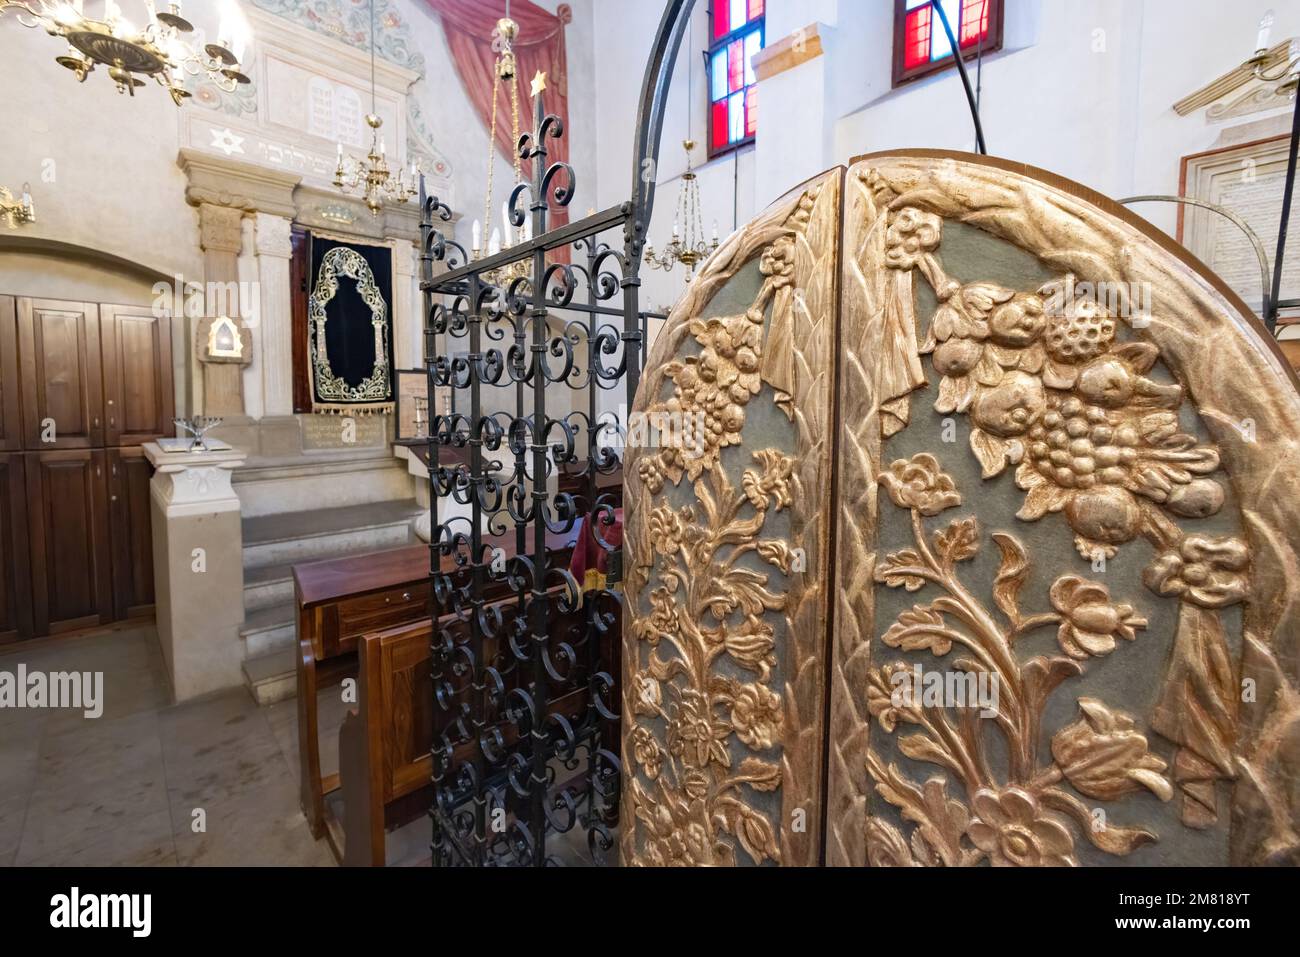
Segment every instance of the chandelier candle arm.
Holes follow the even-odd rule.
[[[21,225],[33,223],[36,221],[29,184],[24,184],[21,196],[16,199],[8,188],[0,186],[0,221],[3,221],[7,228],[16,229]]]

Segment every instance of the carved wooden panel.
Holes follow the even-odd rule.
[[[653,864],[816,863],[819,851],[828,525],[823,496],[831,481],[829,436],[840,175],[836,170],[793,191],[722,246],[673,310],[649,357],[634,410],[661,431],[658,447],[629,448],[626,491],[627,615],[623,677],[625,784],[622,807],[623,861]]]
[[[31,589],[27,527],[25,473],[25,457],[20,453],[0,453],[0,644],[31,637],[33,632]]]
[[[766,350],[744,416],[723,433],[724,455],[696,466],[696,501],[682,501],[670,453],[643,449],[629,469],[629,615],[624,753],[628,784],[623,856],[630,863],[749,862],[903,865],[1272,864],[1300,862],[1300,610],[1291,598],[1300,568],[1300,399],[1294,374],[1241,301],[1173,242],[1129,212],[1076,184],[1013,163],[934,150],[865,156],[844,173],[838,229],[839,285],[814,370],[836,396],[815,449],[834,458],[833,472],[791,494],[805,530],[832,519],[831,554],[816,552],[819,614],[762,633],[762,651],[783,664],[811,648],[807,684],[779,687],[771,711],[729,707],[740,670],[710,666],[756,644],[760,631],[723,584],[711,542],[744,543],[764,555],[767,511],[727,513],[728,461],[790,454],[746,419],[765,402],[799,410],[769,375]],[[728,288],[777,207],[731,239],[678,306],[650,361],[637,407],[651,410],[700,395],[704,360],[742,384],[744,373],[687,346],[710,328],[711,299]],[[813,825],[800,833],[796,816],[753,797],[751,782],[809,798]],[[761,624],[796,592],[784,577],[752,601]],[[762,713],[773,715],[755,757],[737,748]],[[787,477],[764,466],[741,484],[768,494]],[[675,651],[692,630],[709,668]],[[747,523],[714,533],[696,514]],[[763,351],[781,331],[774,320],[755,341]],[[771,753],[782,755],[781,773],[757,773]],[[798,719],[827,711],[827,728]],[[709,572],[707,585],[691,577],[693,562]],[[741,782],[718,804],[719,782]],[[791,478],[809,464],[796,448]],[[794,301],[808,298],[796,268]]]
[[[104,445],[103,404],[100,346],[99,307],[93,303],[21,298],[17,299],[19,353],[21,358],[22,404],[24,447],[30,450],[89,448]]]
[[[112,305],[100,305],[104,387],[104,412],[106,424],[106,444],[110,446],[133,446],[174,434],[173,413],[174,406],[171,325],[171,317],[154,315],[150,308]]]
[[[16,450],[22,448],[20,408],[20,383],[15,299],[11,296],[0,296],[0,450]]]

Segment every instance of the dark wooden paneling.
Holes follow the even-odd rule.
[[[33,633],[32,604],[26,502],[24,455],[15,453],[0,454],[0,644],[31,637]]]
[[[152,554],[150,482],[153,469],[140,448],[108,449],[108,486],[112,557],[113,610],[116,619],[146,617],[153,612],[155,601]]]
[[[103,624],[113,619],[107,498],[106,453],[102,450],[69,450],[29,454],[26,458],[34,626],[37,634],[45,635]]]
[[[105,430],[107,446],[137,446],[157,438],[174,434],[174,400],[170,316],[154,316],[149,308],[103,304],[99,308],[102,344]]]
[[[18,298],[17,308],[24,447],[30,450],[85,449],[104,445],[103,404],[98,306],[94,303]],[[48,422],[53,422],[53,441],[41,441]]]
[[[295,413],[310,413],[312,409],[310,378],[310,361],[308,353],[308,307],[311,252],[311,234],[301,227],[294,227],[291,234],[292,251],[290,269],[293,403]]]
[[[0,450],[16,450],[22,448],[22,437],[20,411],[20,398],[21,392],[18,359],[18,348],[15,299],[10,296],[0,296]]]

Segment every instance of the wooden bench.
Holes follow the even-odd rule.
[[[364,635],[430,619],[430,550],[428,545],[415,545],[371,554],[309,563],[294,566],[299,652],[296,663],[301,805],[314,838],[328,837],[337,858],[342,852],[327,824],[325,797],[339,788],[339,774],[321,776],[317,692],[356,675],[358,640]],[[572,544],[578,533],[576,528],[566,535],[550,534],[547,540],[553,563],[568,567],[572,553]],[[515,552],[515,535],[485,540],[511,558]],[[442,558],[442,570],[449,573],[454,567],[453,556]],[[489,598],[505,594],[504,586],[494,585],[497,594],[488,593]]]
[[[385,866],[385,833],[425,815],[433,800],[431,747],[448,719],[432,700],[430,647],[433,631],[429,620],[363,636],[358,643],[358,706],[346,716],[338,737],[342,797],[343,863],[347,866]],[[586,686],[549,701],[547,710],[577,720],[587,707]],[[585,612],[581,609],[557,615],[550,632],[557,635],[569,629],[585,627]],[[439,619],[439,627],[458,632],[467,626],[452,614]],[[616,662],[617,624],[607,638],[605,654]],[[493,603],[506,616],[518,606],[514,596]],[[468,759],[475,745],[471,742],[456,748],[456,760]],[[495,654],[495,641],[484,640],[484,656]],[[604,746],[617,748],[617,733],[613,728]],[[513,744],[513,728],[505,728],[505,744]]]

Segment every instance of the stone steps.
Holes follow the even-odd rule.
[[[375,551],[407,544],[411,537],[411,522],[421,512],[413,499],[247,517],[242,522],[244,570],[319,560],[350,551]]]
[[[416,542],[410,523],[421,511],[413,500],[407,499],[316,510],[247,517],[243,520],[245,621],[240,633],[244,648],[243,672],[246,687],[259,704],[269,704],[293,696],[296,691],[296,608],[292,575],[294,564],[365,554]]]

